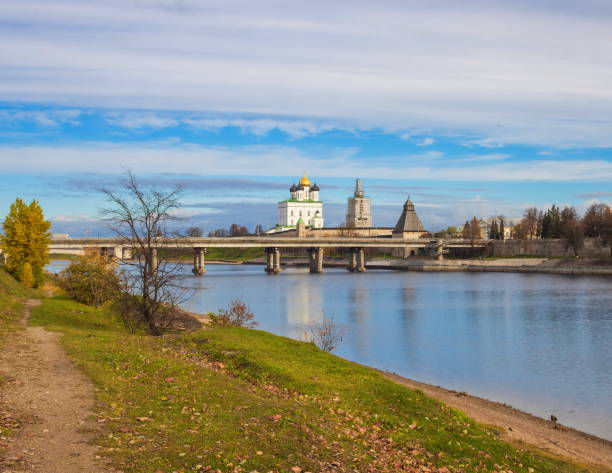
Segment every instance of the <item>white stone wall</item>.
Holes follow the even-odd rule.
[[[324,224],[323,205],[321,202],[297,202],[286,201],[278,203],[279,217],[278,224],[281,226],[295,226],[300,217],[301,217],[306,225],[315,228],[322,228]]]

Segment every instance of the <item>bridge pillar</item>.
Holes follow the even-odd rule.
[[[205,260],[206,248],[194,247],[194,266],[192,271],[194,275],[201,275],[207,272],[205,268]]]
[[[347,270],[351,272],[355,272],[357,269],[357,249],[355,248],[349,248],[349,253]]]
[[[435,244],[435,250],[434,255],[437,261],[443,261],[444,259],[444,253],[448,252],[444,249],[444,240],[437,240]]]
[[[280,262],[280,250],[277,248],[266,248],[266,266],[265,271],[270,274],[278,273],[281,271]]]
[[[269,274],[273,273],[274,259],[273,248],[265,248],[266,260],[266,264],[265,271]]]
[[[366,269],[366,267],[365,252],[363,248],[359,248],[357,249],[356,250],[356,271],[360,272],[364,272]]]
[[[308,248],[309,256],[309,265],[310,273],[319,273],[323,272],[323,263],[324,249],[320,247],[314,248]]]
[[[115,259],[122,260],[123,258],[123,248],[120,246],[115,246],[113,249],[113,255]]]
[[[128,247],[123,247],[122,250],[122,259],[125,260],[129,260],[133,258],[133,255],[132,248]]]
[[[281,265],[280,267],[281,256],[280,249],[278,248],[274,248],[274,264],[273,269],[275,274],[281,272]]]

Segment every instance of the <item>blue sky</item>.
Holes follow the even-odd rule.
[[[373,199],[375,225],[394,225],[406,196],[411,195],[426,226],[433,230],[462,222],[474,215],[519,217],[528,205],[573,204],[581,211],[593,201],[612,202],[612,4],[605,1],[449,1],[322,2],[159,0],[5,0],[0,3],[0,214],[4,214],[16,196],[40,199],[56,230],[78,235],[104,232],[95,218],[103,203],[97,188],[115,185],[128,167],[147,183],[162,186],[184,184],[184,225],[198,224],[207,230],[235,223],[274,225],[277,202],[287,197],[288,187],[305,171],[320,184],[328,225],[340,224],[356,177],[363,178],[367,194]]]

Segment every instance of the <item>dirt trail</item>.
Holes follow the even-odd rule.
[[[584,465],[592,465],[598,467],[602,471],[612,471],[612,442],[560,425],[556,425],[551,422],[505,405],[466,394],[415,381],[385,372],[388,378],[400,384],[423,391],[427,395],[439,400],[452,407],[459,409],[480,423],[501,427],[504,431],[502,438],[511,442],[526,443],[559,456],[565,457]]]
[[[21,420],[23,426],[9,443],[4,460],[0,462],[0,472],[69,473],[99,473],[111,471],[95,460],[96,448],[89,443],[91,437],[85,431],[95,428],[95,422],[89,419],[94,407],[94,387],[75,367],[58,342],[58,334],[49,332],[40,327],[27,327],[31,307],[41,304],[36,300],[29,300],[22,321],[24,329],[15,339],[5,345],[5,349],[0,354],[0,373],[9,380],[0,393],[3,405],[11,410],[11,414]]]

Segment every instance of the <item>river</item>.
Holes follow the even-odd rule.
[[[319,319],[324,311],[345,329],[344,339],[335,352],[338,356],[414,379],[498,401],[545,418],[553,414],[564,424],[612,440],[612,277],[498,273],[425,273],[370,270],[364,273],[350,273],[341,269],[328,269],[322,274],[309,274],[306,268],[289,268],[277,275],[266,275],[262,266],[240,265],[207,265],[208,273],[201,278],[188,274],[190,266],[185,265],[185,282],[196,290],[186,307],[195,312],[214,311],[229,304],[232,298],[241,298],[255,313],[260,329],[299,339],[306,324]]]

